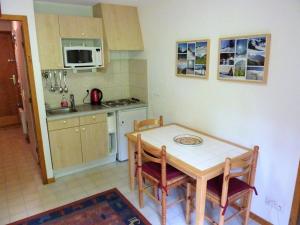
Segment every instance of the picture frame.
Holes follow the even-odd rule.
[[[182,77],[197,78],[208,79],[209,75],[209,68],[210,46],[210,39],[199,39],[197,40],[184,40],[176,42],[176,74],[178,77]]]
[[[218,80],[259,83],[266,83],[267,81],[269,62],[271,34],[255,34],[253,35],[248,35],[225,37],[219,39],[218,66],[218,72],[217,76]]]

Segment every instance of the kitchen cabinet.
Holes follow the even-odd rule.
[[[99,17],[103,19],[105,37],[109,50],[131,50],[135,51],[144,49],[143,42],[140,25],[139,21],[137,8],[132,6],[117,5],[111,4],[104,4],[100,3],[93,7],[93,13],[95,17]]]
[[[101,46],[104,38],[103,29],[103,23],[101,18],[88,17],[74,16],[64,16],[48,14],[35,14],[36,20],[36,27],[38,42],[39,54],[41,65],[42,70],[55,69],[64,69],[62,45],[63,42],[62,39],[81,39],[87,41],[94,41],[93,45],[98,41]]]
[[[56,120],[49,122],[48,123],[48,129],[49,131],[63,129],[73,127],[79,126],[79,118],[75,118],[77,117],[73,118],[69,118],[61,120]]]
[[[50,144],[51,148],[51,152],[53,167],[54,170],[56,170],[72,166],[75,166],[83,163],[82,154],[79,127],[71,127],[73,128],[69,128],[58,130],[54,130],[49,132]]]
[[[98,114],[92,115],[82,116],[79,118],[80,124],[80,125],[84,125],[96,123],[105,122],[106,124],[107,115],[103,113],[102,114]]]
[[[100,113],[102,114],[97,114],[58,120],[48,121],[48,128],[52,159],[53,167],[54,170],[58,170],[91,162],[92,161],[104,159],[108,154],[108,131],[107,126],[106,113]]]
[[[63,69],[62,51],[61,42],[59,31],[59,20],[57,15],[45,14],[35,14],[36,24],[36,29],[38,42],[39,56],[42,70],[49,69]]]
[[[81,126],[81,137],[82,147],[83,161],[86,162],[94,161],[96,159],[100,159],[104,157],[108,154],[108,143],[107,124],[103,122],[99,123]]]
[[[91,39],[103,39],[103,35],[102,20],[101,18],[88,17],[72,16],[59,16],[59,26],[60,36],[63,38],[70,38]]]

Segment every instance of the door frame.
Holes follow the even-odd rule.
[[[1,15],[0,16],[0,21],[17,21],[21,22],[22,26],[22,30],[24,39],[24,49],[25,53],[27,70],[29,85],[29,87],[31,95],[31,102],[33,111],[33,115],[35,126],[35,131],[37,140],[38,154],[41,172],[41,175],[43,183],[46,184],[53,182],[53,179],[48,179],[47,176],[43,145],[41,129],[40,122],[38,106],[34,76],[33,66],[32,59],[30,42],[28,25],[27,16],[15,15],[9,15],[3,14]]]
[[[289,221],[289,225],[296,225],[298,221],[297,221],[299,217],[300,209],[300,162],[299,160],[297,176],[296,181],[294,194],[293,201],[291,209],[290,219]]]

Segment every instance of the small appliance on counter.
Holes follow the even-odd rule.
[[[96,88],[95,88],[91,90],[90,95],[91,98],[90,101],[92,105],[100,105],[101,103],[102,97],[103,99],[103,94],[101,90]]]

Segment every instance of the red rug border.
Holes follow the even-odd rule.
[[[17,225],[23,222],[33,218],[47,214],[55,211],[60,210],[66,207],[91,199],[103,194],[109,194],[107,193],[117,192],[123,201],[127,203],[127,204],[130,208],[132,210],[137,214],[145,225],[151,225],[151,224],[142,214],[124,195],[116,188],[112,188],[103,192],[95,194],[91,196],[84,198],[75,201],[58,207],[48,210],[44,212],[39,213],[11,223],[7,224],[8,225]]]

